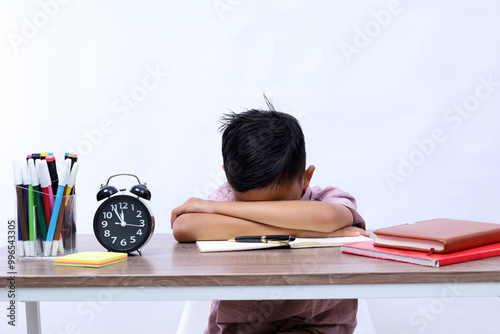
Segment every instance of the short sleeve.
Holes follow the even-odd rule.
[[[350,194],[338,188],[334,187],[328,187],[322,188],[318,186],[313,186],[307,188],[301,200],[318,201],[340,204],[345,206],[352,212],[353,216],[353,226],[365,229],[365,222],[364,220],[357,211],[357,206],[355,198]]]
[[[213,193],[208,196],[208,199],[214,201],[234,201],[234,196],[232,192],[231,188],[228,182],[225,182],[217,188]]]

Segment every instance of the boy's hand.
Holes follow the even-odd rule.
[[[360,228],[352,226],[347,226],[332,232],[325,233],[323,232],[312,231],[300,230],[296,232],[295,236],[301,238],[299,237],[306,238],[317,238],[340,237],[353,237],[362,235],[363,236],[369,237],[370,233]]]
[[[370,236],[370,233],[363,229],[356,227],[352,226],[349,226],[342,228],[332,232],[328,233],[328,237],[345,237],[358,236],[360,235],[368,237]]]
[[[212,213],[210,205],[213,201],[199,199],[193,197],[188,200],[183,204],[176,208],[172,210],[171,215],[171,226],[173,229],[173,224],[176,218],[181,215],[188,213]]]
[[[366,237],[370,237],[370,232],[365,231],[361,228],[352,226],[347,226],[332,232],[328,233],[328,238],[335,237],[357,237],[358,235],[362,235]]]

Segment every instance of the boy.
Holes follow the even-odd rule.
[[[269,110],[249,110],[239,114],[227,114],[222,120],[222,144],[223,166],[228,181],[221,186],[206,200],[192,198],[172,211],[171,220],[174,236],[178,242],[190,242],[198,240],[223,240],[242,235],[266,235],[279,234],[300,237],[322,237],[368,235],[363,220],[357,212],[355,199],[347,193],[332,187],[323,188],[309,186],[315,167],[305,168],[306,158],[304,137],[298,121],[290,115],[276,111],[266,97]],[[357,300],[290,300],[276,303],[263,321],[252,322],[251,315],[263,308],[268,301],[213,301],[207,333],[352,333],[356,325]]]

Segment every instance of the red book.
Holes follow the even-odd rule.
[[[500,242],[500,224],[460,220],[444,218],[430,220],[387,227],[375,230],[376,240],[375,246],[422,251],[437,253],[449,253],[466,249],[485,245]]]
[[[342,253],[346,253],[402,262],[434,267],[444,266],[450,264],[468,261],[500,255],[500,242],[445,254],[430,254],[425,252],[408,250],[404,250],[392,248],[375,246],[373,241],[365,241],[363,242],[354,243],[343,245],[341,248]]]

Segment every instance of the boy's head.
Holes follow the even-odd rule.
[[[223,132],[222,141],[222,151],[224,168],[229,184],[236,193],[249,193],[253,191],[270,190],[274,192],[298,185],[303,186],[306,160],[305,144],[303,132],[297,120],[292,116],[275,110],[271,103],[266,99],[269,110],[260,110],[252,109],[238,114],[232,113],[224,115],[221,128]],[[306,174],[307,184],[310,179]]]

